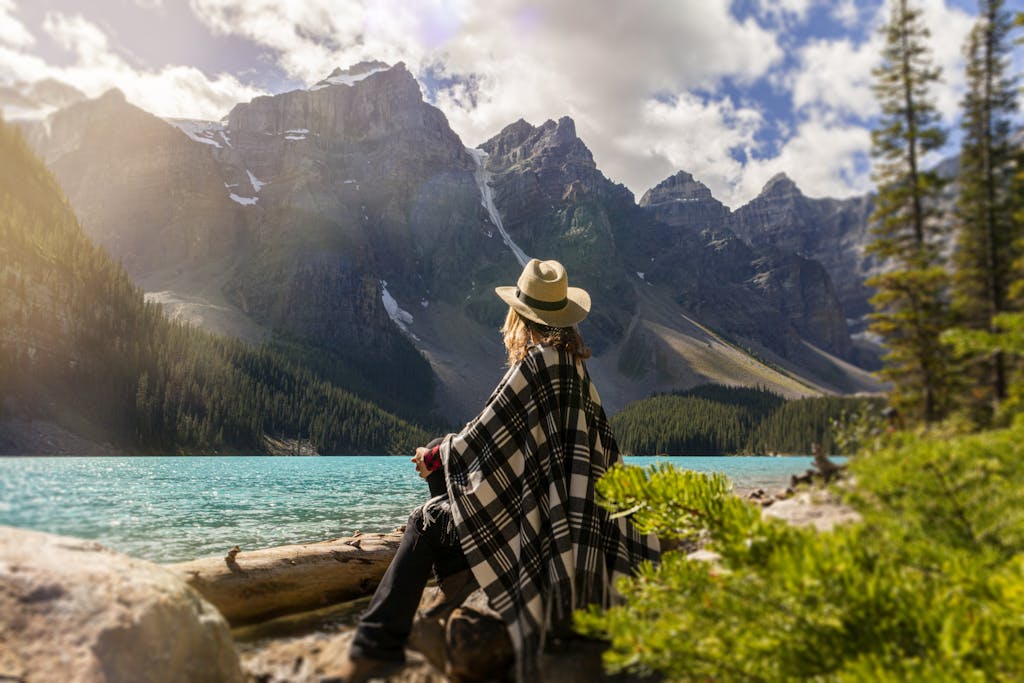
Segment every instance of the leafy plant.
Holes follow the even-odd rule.
[[[623,603],[604,612],[596,608],[577,613],[577,629],[612,642],[604,660],[611,671],[663,672],[670,680],[760,681],[817,680],[856,681],[901,680],[940,681],[1017,681],[1024,664],[1024,516],[1018,493],[1024,488],[1024,427],[949,439],[893,435],[875,452],[851,460],[857,488],[850,500],[863,519],[825,533],[762,517],[759,509],[730,494],[722,478],[659,465],[647,470],[616,466],[598,483],[601,500],[615,514],[629,513],[639,527],[676,540],[707,536],[709,548],[721,556],[714,564],[689,560],[679,551],[666,552],[660,566],[644,565],[636,577],[619,581]]]

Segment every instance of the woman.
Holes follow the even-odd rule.
[[[591,604],[608,605],[615,578],[630,573],[640,561],[658,559],[657,538],[638,533],[625,517],[614,520],[595,502],[595,482],[618,458],[618,448],[583,361],[590,356],[575,326],[590,312],[590,297],[584,290],[569,286],[565,269],[559,262],[531,260],[525,267],[515,287],[496,287],[496,292],[510,307],[502,330],[510,367],[478,416],[459,433],[446,436],[431,448],[419,448],[413,459],[421,476],[427,477],[435,497],[413,512],[397,554],[360,623],[339,681],[361,681],[380,674],[403,659],[403,647],[432,565],[436,571],[446,600],[460,601],[471,588],[479,584],[505,623],[517,655],[517,679],[534,679],[537,656],[550,626],[568,624],[573,610]]]

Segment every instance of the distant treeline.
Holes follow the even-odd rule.
[[[787,454],[810,454],[812,443],[820,443],[827,453],[835,452],[835,425],[867,411],[878,413],[882,407],[880,399],[828,397],[788,400],[763,388],[732,387],[708,384],[684,391],[655,396],[632,403],[610,420],[622,453],[641,455]]]
[[[309,440],[320,453],[404,453],[429,439],[425,431],[363,400],[290,361],[279,349],[257,348],[167,320],[158,304],[148,303],[122,268],[86,237],[51,173],[33,155],[16,130],[0,122],[0,299],[0,417],[47,418],[81,433],[141,452],[261,452],[265,435]]]

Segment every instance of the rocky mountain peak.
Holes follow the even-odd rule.
[[[730,226],[735,233],[757,248],[798,255],[818,261],[825,267],[836,286],[836,295],[847,318],[856,318],[870,311],[868,303],[869,292],[863,283],[870,263],[853,245],[863,244],[872,207],[866,197],[846,200],[807,198],[789,177],[781,173],[769,180],[759,196],[733,213]]]
[[[644,207],[663,202],[678,200],[687,201],[716,201],[708,187],[694,178],[691,174],[684,171],[679,171],[645,192],[639,203],[640,207]]]
[[[596,164],[589,149],[577,134],[574,121],[568,115],[556,120],[548,120],[539,126],[534,126],[521,119],[503,129],[498,135],[479,146],[487,151],[497,172],[524,163],[540,167],[575,168],[588,173],[596,171]]]
[[[549,129],[553,123],[552,141],[556,144],[567,144],[571,143],[577,139],[577,135],[575,123],[571,117],[563,116],[556,122],[549,120],[542,127],[542,129]]]
[[[644,193],[638,205],[662,223],[693,233],[708,229],[716,230],[724,226],[729,217],[729,209],[712,196],[710,189],[687,172],[679,171]]]
[[[40,104],[59,107],[63,107],[87,99],[84,93],[69,84],[52,78],[46,78],[29,85],[25,94]]]
[[[22,81],[11,84],[0,85],[0,108],[4,109],[6,117],[17,119],[39,119],[53,111],[88,99],[84,93],[70,85],[52,78],[45,78],[38,81],[28,82]]]
[[[401,62],[391,66],[379,61],[365,61],[343,70],[339,68],[307,90],[296,90],[269,96],[258,97],[249,102],[236,105],[228,115],[227,127],[231,135],[243,133],[277,137],[290,143],[301,143],[326,148],[359,140],[382,139],[398,130],[435,131],[434,139],[455,150],[452,154],[464,155],[462,144],[451,130],[441,112],[424,101],[418,82]]]
[[[780,172],[772,177],[766,184],[758,197],[778,197],[795,195],[799,196],[803,196],[795,182],[784,172]]]
[[[508,149],[520,146],[537,129],[522,118],[521,118],[502,129],[496,137],[491,140],[496,140],[499,144]]]
[[[457,368],[464,358],[446,351],[451,324],[490,332],[502,312],[488,288],[516,277],[518,252],[562,260],[602,304],[591,318],[588,339],[597,354],[618,349],[634,319],[667,320],[676,305],[703,322],[783,354],[796,353],[800,337],[836,353],[845,352],[845,326],[826,277],[805,259],[776,256],[732,235],[733,215],[694,175],[681,170],[647,191],[637,208],[632,192],[603,176],[570,116],[534,125],[520,118],[480,146],[488,155],[469,154],[441,111],[424,100],[419,84],[403,64],[367,61],[333,71],[311,87],[259,98],[235,106],[225,122],[172,122],[180,131],[151,116],[144,122],[118,92],[101,97],[126,111],[87,102],[102,136],[79,116],[64,127],[56,120],[46,152],[92,235],[138,273],[164,273],[171,264],[226,264],[216,283],[178,279],[169,285],[214,291],[254,328],[283,331],[371,367],[391,367],[408,377],[430,375],[430,368],[412,347],[416,342],[436,367]],[[794,210],[814,200],[789,201],[800,192],[787,176],[771,179],[763,194],[782,198],[758,203],[746,234],[766,235],[774,224],[792,229]],[[352,369],[352,380],[378,398],[403,394],[404,379]],[[637,335],[626,350],[648,349],[654,368],[665,350],[658,337]],[[465,375],[447,370],[438,373],[451,395],[464,393],[448,379]],[[610,355],[603,368],[611,374],[624,365]]]
[[[563,116],[556,121],[549,119],[535,129],[535,136],[533,136],[533,146],[537,149],[570,146],[575,149],[583,148],[589,156],[589,150],[578,136],[573,119],[567,116]]]
[[[44,137],[50,138],[48,152],[42,156],[49,164],[55,158],[76,147],[83,141],[83,135],[95,135],[97,131],[91,130],[94,125],[135,128],[141,125],[147,126],[158,119],[129,103],[121,90],[115,88],[108,90],[98,97],[77,102],[57,111],[52,116],[49,128]],[[37,145],[41,144],[41,138],[32,142]],[[44,131],[35,131],[40,134]]]
[[[97,102],[105,104],[122,104],[126,102],[126,97],[121,89],[113,88],[105,92],[96,99]]]

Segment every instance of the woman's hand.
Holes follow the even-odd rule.
[[[427,468],[424,459],[425,454],[431,450],[424,447],[420,447],[416,449],[415,455],[410,460],[415,464],[417,472],[421,478],[426,478],[430,475],[430,471]]]

